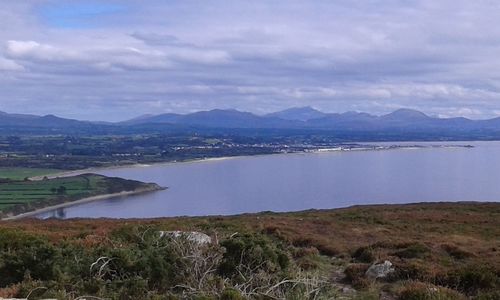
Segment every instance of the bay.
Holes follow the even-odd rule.
[[[162,191],[122,198],[116,198],[82,204],[40,214],[40,218],[56,217],[61,218],[97,218],[101,217],[118,218],[146,218],[171,216],[224,215],[265,211],[290,211],[335,208],[365,204],[382,204],[447,201],[500,201],[500,142],[462,142],[440,143],[397,143],[408,148],[389,150],[365,151],[340,151],[321,153],[307,153],[243,157],[199,162],[162,164],[144,167],[130,167],[101,170],[95,173],[157,183],[169,189]],[[455,145],[473,145],[474,147],[452,147]],[[425,146],[425,148],[411,147],[412,145]]]

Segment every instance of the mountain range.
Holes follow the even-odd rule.
[[[417,110],[405,109],[399,109],[391,113],[379,116],[361,112],[325,113],[310,107],[298,107],[264,115],[257,115],[252,113],[235,110],[228,110],[216,109],[208,111],[201,111],[188,114],[180,114],[170,113],[155,115],[146,115],[126,121],[114,123],[108,122],[92,122],[61,118],[53,115],[39,116],[33,115],[0,113],[0,126],[4,131],[24,129],[49,131],[53,132],[80,131],[119,132],[140,129],[144,131],[153,130],[157,132],[170,128],[180,129],[185,128],[227,129],[231,129],[316,130],[335,132],[381,132],[458,133],[496,133],[500,139],[500,118],[484,120],[473,120],[462,117],[452,118],[439,118],[429,116]]]
[[[462,117],[450,118],[439,118],[429,116],[419,111],[410,109],[399,109],[386,115],[378,116],[363,112],[325,113],[310,107],[298,107],[264,115],[260,115],[234,110],[223,110],[217,109],[186,114],[171,114],[173,113],[146,116],[118,123],[123,126],[130,126],[142,124],[174,124],[188,126],[219,128],[232,128],[315,129],[345,131],[406,130],[452,130],[456,131],[479,130],[500,130],[500,118],[485,120],[473,120]]]
[[[92,122],[81,121],[70,119],[66,119],[51,115],[40,116],[27,114],[11,114],[4,112],[0,112],[0,126],[25,127],[54,127],[73,126],[92,125]]]

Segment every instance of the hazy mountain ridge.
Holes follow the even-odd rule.
[[[248,112],[244,112],[232,109],[227,110],[217,109],[207,111],[201,111],[183,115],[181,114],[168,113],[154,116],[147,118],[134,119],[118,123],[116,124],[123,125],[158,124],[164,124],[168,123],[189,126],[194,126],[218,128],[294,128],[301,125],[299,122],[292,120],[287,120],[279,118],[267,116],[259,116]]]
[[[52,132],[56,133],[85,132],[89,134],[130,133],[153,132],[165,133],[173,130],[177,131],[188,130],[220,130],[233,131],[241,129],[278,130],[318,130],[330,132],[358,133],[365,132],[372,135],[392,133],[398,134],[404,138],[404,133],[418,133],[424,137],[426,133],[433,137],[441,135],[445,137],[452,136],[458,133],[462,136],[484,137],[483,133],[487,133],[488,138],[500,138],[500,117],[487,120],[473,120],[462,117],[450,118],[439,118],[429,116],[417,110],[405,109],[399,109],[388,114],[378,116],[367,113],[350,111],[343,113],[324,113],[310,107],[299,107],[264,115],[258,115],[233,109],[227,110],[219,109],[183,114],[170,113],[155,115],[145,115],[126,121],[114,123],[108,122],[91,122],[62,118],[52,115],[40,116],[24,114],[11,114],[0,112],[0,126],[4,132]]]
[[[500,130],[500,118],[485,120],[471,120],[463,117],[451,118],[437,118],[429,116],[420,111],[409,109],[399,109],[386,115],[378,116],[362,112],[324,113],[310,107],[302,107],[300,108],[293,108],[260,116],[252,113],[235,110],[223,110],[219,109],[197,112],[183,115],[179,114],[165,114],[126,121],[118,124],[125,125],[154,124],[166,123],[190,126],[194,126],[218,128],[269,128],[310,129],[322,129],[352,131],[397,130],[428,130],[432,129],[449,130],[474,130],[489,129]]]
[[[54,115],[50,115],[40,116],[28,114],[11,114],[3,112],[0,112],[0,126],[18,126],[27,127],[31,126],[46,127],[72,126],[79,125],[89,125],[93,123],[86,121],[81,121],[77,120],[58,117]]]

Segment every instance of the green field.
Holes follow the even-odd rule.
[[[0,168],[0,178],[7,178],[13,180],[22,180],[27,177],[43,176],[57,173],[62,171],[63,170],[53,169],[31,168]]]
[[[146,184],[141,182],[116,178],[107,177],[95,174],[83,174],[77,176],[49,179],[34,181],[11,181],[0,183],[0,217],[9,214],[18,214],[49,206],[93,196],[120,192],[125,191],[132,191],[142,187],[147,187],[151,184]]]
[[[76,197],[105,192],[105,186],[103,182],[104,177],[95,175],[79,176],[51,179],[49,180],[33,181],[19,181],[0,184],[0,210],[2,210],[20,204],[26,204],[37,201],[44,201],[60,197]]]

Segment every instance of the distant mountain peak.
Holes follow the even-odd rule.
[[[313,119],[322,118],[326,114],[310,106],[305,106],[303,107],[295,107],[287,109],[273,113],[267,114],[266,117],[274,117],[286,120],[307,121]]]
[[[287,109],[290,110],[302,110],[315,111],[319,111],[317,110],[311,106],[297,106],[299,107],[294,107]]]
[[[363,115],[364,116],[373,116],[369,114],[364,112],[352,111],[348,111],[343,113],[340,115],[347,116],[359,116]]]
[[[280,111],[281,112],[318,112],[322,113],[320,111],[310,106],[303,106],[301,107],[294,107],[290,108]]]
[[[145,114],[141,115],[132,119],[133,120],[139,120],[152,117],[155,115],[153,114]]]
[[[234,109],[213,109],[211,110],[205,111],[201,111],[186,115],[184,115],[184,117],[195,116],[200,116],[202,115],[215,117],[222,116],[249,116],[253,115],[253,114],[249,112],[245,112]]]
[[[52,114],[48,114],[43,116],[42,117],[42,118],[51,119],[58,119],[60,118]]]
[[[412,109],[402,108],[386,115],[382,116],[382,118],[387,119],[404,119],[409,120],[424,119],[428,119],[432,117],[430,117],[424,113],[420,111]]]
[[[203,112],[211,112],[228,113],[248,113],[246,112],[240,111],[236,109],[231,108],[229,109],[220,109],[217,108],[215,109],[210,110],[206,111]]]

